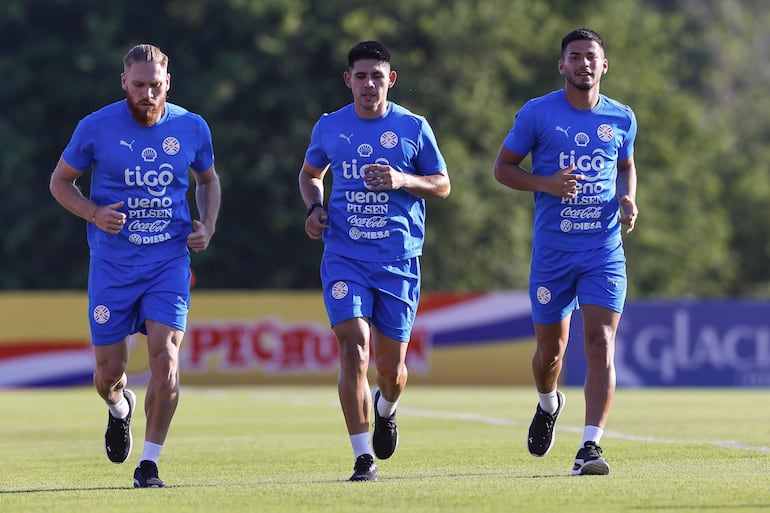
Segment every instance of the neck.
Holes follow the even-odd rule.
[[[367,109],[360,106],[354,103],[354,109],[356,113],[360,118],[369,119],[375,119],[383,116],[387,112],[388,106],[388,102],[384,102],[378,105],[371,109]]]
[[[566,84],[565,89],[565,96],[572,107],[579,110],[590,110],[598,104],[599,96],[599,87],[593,87],[588,90],[582,90],[575,87],[570,84]]]

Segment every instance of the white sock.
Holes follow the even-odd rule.
[[[557,393],[555,388],[552,392],[546,393],[542,393],[538,392],[539,402],[541,409],[550,414],[555,413],[559,406],[558,402],[558,398]]]
[[[593,441],[598,445],[601,438],[603,434],[603,429],[597,426],[585,425],[583,433],[583,444],[588,441]]]
[[[158,462],[161,451],[163,449],[163,445],[145,441],[144,444],[143,452],[139,460],[139,462],[146,460],[152,461],[157,464]]]
[[[370,446],[369,439],[369,435],[368,430],[367,432],[351,435],[349,436],[350,440],[353,450],[355,459],[364,454],[368,454],[373,455],[373,452]]]
[[[127,400],[123,394],[121,394],[121,397],[118,403],[112,404],[108,404],[108,407],[112,416],[118,419],[124,419],[128,416],[130,408],[129,404]]]
[[[379,398],[375,406],[378,412],[381,417],[387,418],[393,415],[396,410],[398,402],[391,402],[385,399],[380,392]]]

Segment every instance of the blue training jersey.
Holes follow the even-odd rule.
[[[615,246],[621,242],[621,226],[619,222],[619,204],[616,185],[618,160],[625,160],[632,156],[637,127],[635,115],[629,107],[602,95],[592,110],[578,110],[570,105],[563,89],[528,101],[516,115],[513,127],[504,141],[504,146],[521,157],[531,153],[533,174],[545,176],[551,175],[574,164],[573,173],[585,175],[586,179],[578,182],[578,197],[568,199],[541,192],[534,192],[535,202],[533,244],[568,251],[580,251],[593,248]]]
[[[390,101],[386,113],[377,119],[365,119],[356,115],[353,103],[333,113],[323,115],[314,126],[305,159],[310,165],[322,169],[329,165],[334,180],[328,206],[329,224],[323,235],[326,251],[359,260],[382,262],[401,260],[421,255],[424,241],[425,221],[425,203],[423,199],[403,190],[373,191],[365,187],[362,170],[366,165],[375,163],[389,165],[400,172],[418,175],[431,175],[444,171],[446,166],[437,144],[433,131],[424,117],[417,115]]]
[[[187,237],[192,230],[190,210],[187,199],[189,171],[202,172],[212,167],[214,160],[211,132],[203,118],[174,104],[166,103],[164,114],[155,125],[148,127],[140,125],[130,114],[126,99],[102,108],[81,120],[62,155],[63,159],[75,169],[85,171],[91,169],[90,199],[97,205],[104,206],[123,201],[124,205],[119,210],[127,215],[127,221],[121,232],[115,235],[104,232],[91,223],[86,227],[91,256],[129,265],[143,264],[160,261],[187,254]]]

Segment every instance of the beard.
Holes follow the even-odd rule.
[[[579,81],[574,77],[568,77],[567,80],[572,86],[579,90],[584,91],[588,91],[592,89],[597,83],[592,81],[588,82],[584,81]]]
[[[152,106],[143,100],[137,101],[128,96],[127,97],[127,104],[132,117],[140,124],[147,127],[151,126],[158,122],[160,118],[163,114],[166,101],[166,95],[164,94],[158,97]]]

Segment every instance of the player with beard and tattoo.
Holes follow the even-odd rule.
[[[609,468],[599,445],[615,391],[614,345],[627,289],[621,224],[633,231],[638,213],[636,202],[636,171],[633,154],[637,125],[634,112],[628,107],[599,93],[600,80],[608,68],[603,39],[592,29],[577,29],[563,37],[558,68],[565,81],[564,88],[527,102],[516,115],[513,127],[504,141],[494,166],[494,175],[499,182],[513,189],[534,192],[535,206],[529,291],[536,334],[536,349],[531,363],[539,400],[528,434],[528,451],[535,456],[545,456],[553,446],[555,423],[565,403],[565,397],[557,385],[568,340],[572,313],[579,307],[582,313],[587,372],[584,386],[585,404],[585,422],[582,445],[576,457],[571,475],[608,474]],[[523,160],[531,152],[532,172],[520,167]]]
[[[214,233],[220,204],[220,183],[215,169],[211,131],[202,117],[166,101],[170,85],[167,56],[157,47],[141,43],[124,55],[121,82],[127,97],[81,119],[53,172],[49,191],[68,210],[86,220],[90,256],[88,288],[90,331],[95,354],[94,386],[109,408],[105,445],[107,456],[114,464],[126,462],[133,448],[130,422],[136,406],[136,394],[127,387],[126,369],[129,352],[129,337],[138,331],[146,335],[150,371],[145,400],[146,425],[144,449],[134,473],[134,487],[164,487],[156,466],[179,399],[178,353],[185,331],[190,299],[190,251],[205,251]],[[187,199],[190,173],[194,177],[196,205],[200,218],[193,221]],[[91,174],[90,196],[85,198],[75,181],[90,168]]]

